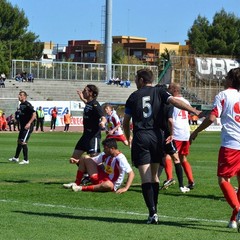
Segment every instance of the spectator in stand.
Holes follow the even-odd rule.
[[[55,131],[57,118],[58,112],[56,107],[54,107],[51,112],[51,124],[50,131]]]
[[[131,83],[129,79],[128,78],[125,82],[125,87],[128,88],[130,87]]]
[[[66,114],[64,114],[64,121],[65,127],[64,128],[64,132],[68,132],[69,131],[69,127],[71,122],[71,114],[69,114],[69,109],[68,111],[67,109]]]
[[[41,105],[36,112],[36,118],[37,116],[36,122],[37,120],[36,125],[36,131],[38,131],[40,125],[40,127],[41,131],[44,132],[44,127],[43,129],[44,123],[44,110],[43,112]]]
[[[22,71],[21,75],[22,79],[22,81],[27,81],[27,72],[26,71]]]
[[[10,115],[6,118],[7,124],[9,128],[9,131],[12,131],[12,124],[13,126],[13,130],[16,131],[16,122],[14,118],[13,114]]]
[[[23,79],[20,73],[18,73],[15,78],[16,81],[21,82],[23,81]]]
[[[1,88],[5,88],[5,83],[6,77],[4,73],[3,72],[0,76],[0,86]]]
[[[31,73],[29,73],[27,78],[28,82],[33,82],[34,80],[33,74]]]
[[[6,76],[5,73],[2,73],[0,77],[4,82],[6,80]]]
[[[7,122],[5,113],[3,112],[1,116],[0,117],[0,131],[7,131]]]
[[[124,87],[124,81],[121,79],[119,83],[120,86],[123,87]]]
[[[128,142],[125,136],[121,127],[121,123],[119,118],[116,112],[110,104],[106,104],[104,107],[104,108],[106,115],[107,122],[106,125],[106,134],[107,134],[106,138],[113,138],[117,141],[121,141],[122,142],[126,145],[128,145]]]

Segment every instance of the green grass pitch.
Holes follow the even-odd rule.
[[[120,239],[183,240],[210,240],[214,239],[223,240],[232,240],[240,238],[236,230],[226,228],[232,211],[225,201],[218,186],[216,174],[217,158],[220,141],[220,132],[209,132],[201,133],[198,138],[191,146],[191,152],[188,158],[192,166],[196,187],[189,193],[184,194],[180,193],[177,184],[164,191],[160,191],[158,208],[160,220],[159,225],[146,225],[147,210],[141,194],[140,181],[137,169],[133,168],[136,175],[133,186],[126,193],[119,195],[112,193],[74,192],[62,188],[63,183],[74,181],[76,173],[76,166],[69,164],[68,160],[81,133],[47,132],[43,133],[33,133],[29,142],[29,165],[21,165],[7,161],[14,155],[16,146],[17,133],[0,133],[0,206],[1,211],[0,232],[0,240],[68,240],[82,239],[97,240]],[[124,153],[130,161],[130,150],[119,142],[119,149]],[[161,177],[161,182],[165,180],[165,172]],[[237,180],[233,179],[232,183],[236,184]],[[186,184],[186,176],[183,180]]]

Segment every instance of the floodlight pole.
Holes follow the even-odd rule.
[[[106,0],[106,18],[105,25],[106,23],[105,30],[105,61],[107,65],[106,72],[106,80],[108,80],[112,78],[112,0]]]

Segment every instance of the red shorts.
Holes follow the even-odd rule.
[[[221,147],[219,151],[218,159],[218,163],[217,176],[222,177],[230,178],[237,175],[240,175],[240,150],[231,149],[226,147]]]
[[[112,138],[116,140],[116,141],[120,141],[124,143],[127,139],[126,139],[125,135],[121,134],[123,135],[107,135],[106,139],[107,138]]]
[[[174,140],[176,144],[177,150],[178,148],[178,153],[182,155],[187,155],[189,154],[190,142],[188,141],[182,141]]]
[[[95,178],[91,179],[91,181],[94,185],[98,184],[102,184],[100,183],[107,181],[111,181],[109,178],[108,174],[104,172],[101,165],[99,165],[98,168],[98,178]]]

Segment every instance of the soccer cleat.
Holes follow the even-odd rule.
[[[13,157],[9,159],[9,161],[14,162],[19,162],[19,158],[17,158]]]
[[[180,187],[180,191],[183,193],[185,193],[190,191],[190,189],[185,186],[184,187]]]
[[[240,208],[239,211],[238,211],[236,219],[237,227],[238,232],[240,232]]]
[[[29,160],[22,160],[22,161],[18,163],[21,165],[29,164]]]
[[[87,175],[83,177],[81,181],[81,184],[83,185],[87,185],[92,182],[91,181],[91,180],[89,176]]]
[[[186,187],[190,189],[190,190],[194,189],[195,183],[193,182],[194,183],[189,183]]]
[[[229,221],[229,223],[227,227],[230,228],[237,229],[237,222],[233,220],[234,221]]]
[[[67,189],[73,188],[71,187],[77,184],[75,183],[66,183],[68,184],[63,184],[63,187]]]
[[[82,186],[74,185],[73,184],[72,189],[74,192],[82,191]]]
[[[175,184],[177,182],[173,179],[168,179],[170,180],[165,180],[163,183],[163,187],[162,185],[161,189],[166,189],[170,186]]]
[[[155,214],[151,217],[149,215],[147,222],[147,224],[158,224],[158,216],[159,215]]]

